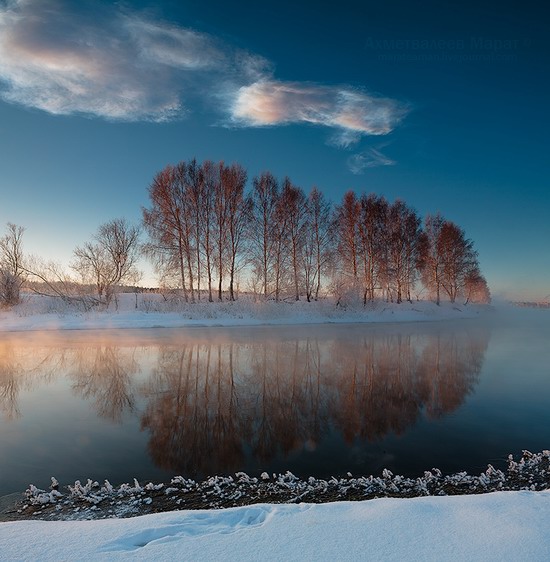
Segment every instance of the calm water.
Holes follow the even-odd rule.
[[[509,453],[550,448],[550,311],[512,310],[494,313],[489,320],[370,326],[350,325],[339,326],[166,330],[140,330],[120,332],[21,333],[0,335],[0,495],[24,490],[29,483],[47,487],[52,474],[63,484],[89,478],[119,483],[133,479],[165,480],[176,474],[195,478],[243,470],[251,474],[292,470],[296,475],[327,477],[333,475],[378,473],[385,467],[402,474],[416,475],[434,466],[446,471],[481,471],[489,461],[499,466]]]

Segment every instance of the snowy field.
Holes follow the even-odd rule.
[[[288,561],[295,560],[335,561],[370,560],[496,561],[513,560],[546,561],[550,559],[550,492],[522,492],[497,492],[483,495],[395,499],[389,498],[360,502],[343,502],[328,504],[269,505],[263,504],[220,510],[211,510],[170,512],[133,518],[90,521],[21,521],[0,523],[0,559],[13,561],[106,560],[153,560],[157,561],[190,560]]]
[[[456,303],[443,303],[439,306],[429,301],[404,302],[399,304],[382,302],[368,303],[365,308],[359,301],[337,306],[334,301],[329,299],[316,302],[294,301],[285,302],[259,301],[244,297],[235,302],[226,301],[210,303],[203,301],[191,304],[166,299],[157,294],[133,294],[123,294],[118,297],[118,309],[113,304],[109,310],[84,312],[53,298],[26,294],[22,303],[10,310],[0,311],[0,331],[58,330],[83,329],[164,328],[198,326],[231,326],[266,325],[383,322],[410,322],[473,318],[492,308],[487,305],[479,305]]]

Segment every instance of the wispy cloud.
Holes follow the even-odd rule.
[[[233,126],[253,127],[305,123],[329,127],[333,132],[332,142],[345,147],[366,135],[384,135],[392,131],[407,113],[407,107],[398,101],[373,95],[347,86],[331,86],[302,82],[285,82],[274,79],[270,63],[260,56],[235,48],[208,34],[157,20],[140,12],[132,12],[112,6],[86,16],[67,0],[8,0],[0,5],[0,95],[4,100],[56,114],[82,114],[114,120],[139,121],[163,121],[175,119],[191,109],[197,99],[211,103],[210,109],[221,111],[223,123]]]
[[[80,113],[116,120],[138,121],[143,120],[164,121],[180,116],[185,109],[182,101],[188,89],[192,89],[198,73],[210,73],[226,67],[225,56],[213,37],[195,31],[145,19],[138,14],[129,14],[119,10],[110,13],[96,12],[92,21],[75,11],[70,3],[53,0],[11,0],[0,12],[0,80],[3,84],[1,95],[5,100],[40,109],[55,114],[69,114]]]
[[[333,141],[338,145],[346,146],[358,140],[362,135],[385,135],[393,130],[407,112],[406,106],[388,98],[376,97],[348,87],[328,86],[298,82],[281,82],[274,80],[261,80],[250,85],[241,87],[236,93],[231,108],[231,118],[236,125],[259,127],[295,123],[309,123],[331,127],[337,130]]]
[[[217,47],[214,39],[206,34],[192,30],[145,20],[137,16],[120,15],[120,18],[128,35],[142,62],[149,61],[153,63],[184,70],[220,69],[227,65],[226,56],[222,49]]]
[[[366,169],[381,166],[389,166],[394,165],[397,163],[383,154],[378,149],[372,148],[368,148],[368,149],[350,156],[347,161],[347,166],[352,173],[358,175],[362,174]]]
[[[407,110],[406,106],[388,98],[376,97],[348,87],[328,86],[296,82],[284,82],[273,80],[261,80],[249,85],[243,86],[237,90],[230,108],[232,121],[237,125],[248,126],[269,126],[296,123],[308,123],[327,126],[336,129],[335,143],[346,147],[364,135],[384,135],[392,131],[404,116]]]

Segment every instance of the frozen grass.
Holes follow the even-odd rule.
[[[25,494],[25,500],[11,517],[73,520],[131,516],[177,509],[225,508],[261,503],[322,503],[346,500],[354,501],[386,497],[408,498],[420,496],[433,496],[475,494],[499,491],[516,491],[521,490],[540,491],[550,488],[550,450],[535,454],[525,451],[518,461],[509,456],[507,469],[503,471],[489,465],[481,475],[470,475],[464,472],[444,476],[438,469],[433,469],[416,478],[409,478],[394,474],[385,469],[380,476],[332,478],[328,480],[312,478],[303,480],[290,473],[270,475],[264,472],[260,477],[251,477],[241,472],[231,476],[215,476],[199,482],[177,476],[169,484],[157,483],[141,484],[135,480],[132,484],[123,484],[116,487],[105,481],[102,485],[89,479],[84,485],[79,480],[68,486],[65,493],[60,492],[58,481],[54,477],[49,491],[30,485]]]

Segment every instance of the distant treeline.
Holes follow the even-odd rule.
[[[154,263],[162,287],[180,292],[185,301],[236,299],[238,280],[258,297],[276,300],[305,298],[308,302],[330,294],[338,300],[361,299],[363,303],[377,299],[398,302],[415,299],[424,292],[438,303],[440,299],[489,302],[490,296],[486,281],[480,271],[476,251],[462,229],[439,214],[427,215],[424,220],[402,200],[388,201],[381,195],[346,192],[339,204],[332,204],[316,186],[307,194],[287,177],[280,181],[267,171],[254,178],[247,190],[247,172],[241,165],[207,161],[200,163],[194,159],[167,166],[155,176],[148,190],[149,205],[142,209],[143,225],[129,225],[125,219],[116,219],[101,225],[92,240],[75,249],[71,270],[77,275],[76,279],[57,265],[23,255],[23,228],[10,223],[4,237],[0,238],[0,303],[17,304],[21,287],[26,283],[37,292],[90,304],[109,304],[120,286],[137,284],[141,276],[135,265],[143,253]],[[95,295],[91,296],[83,288],[92,285]],[[147,240],[141,241],[142,227]]]

